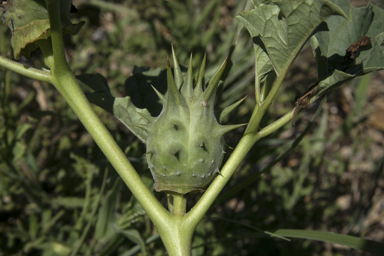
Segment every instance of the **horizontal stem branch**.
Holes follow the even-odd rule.
[[[261,138],[265,137],[270,134],[277,130],[292,120],[295,108],[293,108],[293,109],[280,118],[276,121],[270,124],[259,131],[258,134],[260,137]]]
[[[1,66],[8,69],[25,76],[29,77],[29,78],[49,83],[51,83],[51,76],[49,71],[38,70],[38,69],[26,66],[15,61],[9,59],[2,56],[0,56],[0,66]]]

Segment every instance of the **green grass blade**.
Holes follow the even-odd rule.
[[[146,256],[147,254],[145,248],[145,244],[138,230],[132,229],[128,229],[130,230],[119,230],[119,234],[120,233],[133,242],[140,246],[141,250],[143,256]]]
[[[256,231],[260,233],[262,235],[269,236],[277,238],[288,241],[290,241],[289,239],[285,238],[286,237],[280,235],[273,232],[265,231],[255,227],[242,223],[242,222],[230,219],[224,218],[217,216],[211,216],[212,219],[215,219],[228,222],[232,222],[232,223],[243,226]]]
[[[106,168],[104,172],[104,175],[102,183],[98,197],[96,200],[97,200],[97,202],[94,207],[89,217],[89,220],[92,220],[96,214],[100,204],[105,187],[107,178],[108,176],[108,168]],[[93,224],[93,222],[91,221],[89,221],[84,229],[82,234],[75,247],[71,253],[71,256],[77,255],[77,254],[84,242],[89,231]]]
[[[333,243],[350,247],[351,248],[375,254],[376,255],[382,255],[384,251],[384,243],[381,243],[374,241],[352,236],[341,234],[337,234],[329,232],[318,231],[304,230],[284,229],[280,229],[273,232],[274,234],[286,237],[295,238],[306,239]]]
[[[135,255],[139,252],[141,248],[140,249],[140,245],[137,245],[135,246],[131,249],[123,254],[121,255],[124,256],[131,256]],[[145,242],[147,244],[149,244],[159,239],[160,238],[159,234],[156,234],[148,238]]]

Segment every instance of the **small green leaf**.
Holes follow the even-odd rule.
[[[26,145],[19,142],[16,142],[13,147],[12,150],[13,157],[12,161],[15,162],[21,158],[24,154],[26,149]]]
[[[153,118],[147,109],[140,109],[135,107],[132,103],[130,97],[125,97],[123,98],[115,98],[114,102],[113,113],[117,118],[141,140],[145,142],[147,137],[147,133],[136,125],[140,125],[141,124],[145,125],[149,123],[149,121]]]
[[[146,142],[147,133],[136,125],[145,125],[149,123],[153,118],[148,110],[136,107],[133,103],[131,97],[127,96],[123,98],[119,97],[116,98],[111,95],[110,92],[107,81],[104,77],[99,74],[89,74],[85,75],[81,75],[76,77],[76,78],[96,92],[87,94],[86,95],[90,102],[100,107],[114,115],[117,118],[133,133],[142,141]],[[151,91],[156,95],[153,89],[149,87]]]

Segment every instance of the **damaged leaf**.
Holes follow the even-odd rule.
[[[334,88],[348,81],[357,76],[361,76],[368,73],[379,70],[384,69],[384,10],[370,4],[367,7],[357,8],[350,6],[351,18],[351,22],[336,16],[333,16],[326,20],[327,28],[317,33],[311,38],[311,42],[317,65],[319,81],[319,86],[314,94],[317,98],[326,91]]]
[[[11,43],[15,59],[19,59],[21,53],[22,54],[29,59],[31,52],[38,48],[38,44],[34,42],[41,40],[47,40],[50,36],[50,26],[47,9],[44,0],[9,0],[1,2],[0,15],[2,18],[3,24],[8,25],[12,33]],[[63,32],[64,34],[68,33],[73,35],[77,34],[85,22],[83,21],[74,24],[70,21],[69,16],[71,9],[71,0],[61,0],[61,21]]]

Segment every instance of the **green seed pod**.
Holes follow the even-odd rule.
[[[225,68],[226,60],[219,68],[209,82],[207,87],[203,92],[202,85],[205,68],[205,57],[204,59],[195,85],[193,84],[192,69],[192,56],[186,76],[184,80],[173,50],[173,58],[175,66],[173,75],[168,63],[167,77],[168,89],[167,98],[155,90],[163,104],[163,109],[159,116],[147,125],[137,125],[148,134],[146,142],[147,149],[146,158],[155,182],[154,188],[158,191],[170,191],[183,194],[193,191],[203,190],[219,172],[224,152],[224,143],[223,134],[242,125],[223,126],[218,123],[214,114],[214,104],[217,87],[221,76]]]

